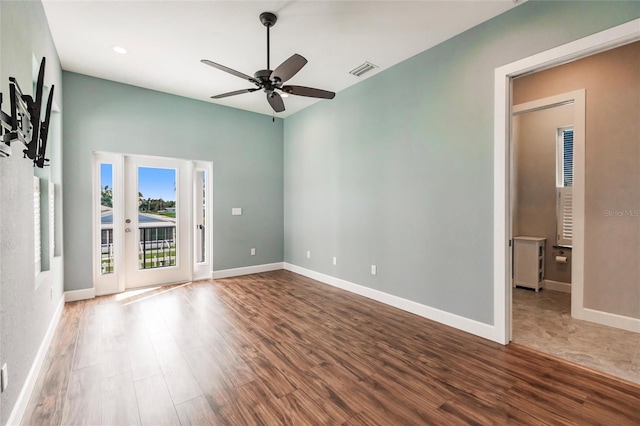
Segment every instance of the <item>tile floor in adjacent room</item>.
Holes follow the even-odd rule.
[[[537,293],[530,289],[515,288],[513,292],[513,341],[524,346],[636,383],[640,383],[640,334],[572,318],[570,314],[571,306],[571,294],[549,290],[543,290]]]

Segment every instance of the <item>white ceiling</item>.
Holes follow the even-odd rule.
[[[278,22],[271,30],[271,69],[296,52],[310,61],[289,83],[320,88],[338,92],[352,85],[514,7],[513,0],[432,1],[96,1],[43,0],[44,7],[63,69],[110,80],[265,114],[273,114],[262,91],[213,101],[211,95],[252,87],[251,83],[200,63],[200,59],[208,59],[249,75],[266,67],[266,30],[257,17],[261,12],[268,11],[278,14]],[[277,115],[285,118],[319,100],[292,96],[285,99],[286,111]],[[367,60],[380,67],[359,78],[351,75],[349,71]],[[124,55],[114,53],[113,46],[122,46],[129,51]]]

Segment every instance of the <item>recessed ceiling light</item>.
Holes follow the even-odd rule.
[[[126,54],[127,52],[128,51],[124,48],[119,46],[114,46],[113,49],[116,53],[122,54]]]

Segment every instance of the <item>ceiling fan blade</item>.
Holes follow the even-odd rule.
[[[259,90],[259,88],[251,88],[249,89],[244,89],[225,93],[217,95],[210,97],[213,99],[219,99],[236,95],[253,92]]]
[[[226,72],[233,75],[252,82],[255,82],[255,79],[245,74],[227,67],[216,63],[209,60],[204,59],[200,61],[202,63],[218,69]]]
[[[308,62],[305,58],[298,54],[294,54],[280,65],[272,72],[271,76],[271,80],[278,80],[281,82],[285,82],[291,78]]]
[[[282,90],[287,93],[299,96],[328,99],[332,99],[336,96],[334,92],[313,88],[302,86],[298,86],[293,85],[289,86],[283,86]]]
[[[267,93],[267,99],[269,103],[275,112],[281,112],[285,110],[284,102],[283,101],[280,95],[276,92],[270,92],[272,93]]]

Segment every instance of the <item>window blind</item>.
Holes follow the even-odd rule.
[[[558,188],[557,217],[558,222],[557,225],[557,241],[558,245],[572,245],[573,227],[573,209],[572,190],[571,186],[566,188]]]
[[[574,133],[573,129],[567,129],[562,131],[562,145],[563,151],[562,155],[563,167],[563,187],[573,187],[573,137]]]

